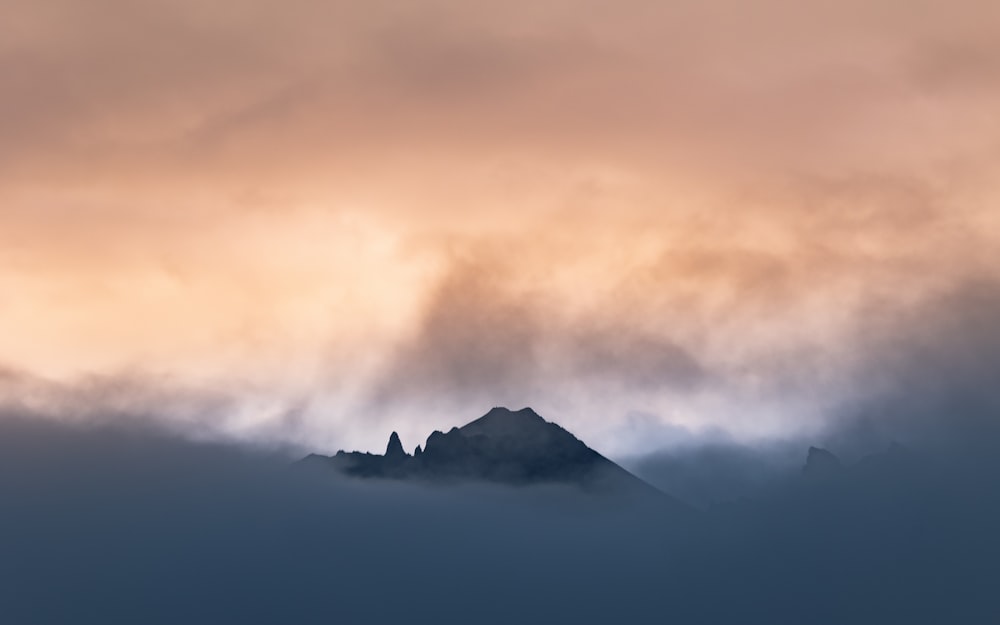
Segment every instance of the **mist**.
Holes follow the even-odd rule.
[[[298,621],[453,623],[649,622],[882,623],[986,622],[1000,613],[993,598],[1000,541],[994,529],[1000,517],[996,456],[961,463],[949,452],[904,449],[869,455],[828,475],[789,470],[788,449],[693,446],[688,453],[660,453],[661,486],[701,507],[692,516],[667,514],[660,507],[599,497],[564,486],[503,487],[474,484],[439,486],[347,478],[293,464],[294,455],[228,443],[197,442],[154,427],[160,419],[135,420],[130,424],[70,423],[8,412],[0,423],[0,580],[4,620],[14,623],[266,623]]]
[[[618,575],[624,565],[646,568],[646,545],[629,537],[653,528],[658,519],[603,508],[580,494],[556,487],[520,490],[475,486],[439,489],[384,483],[356,483],[290,466],[287,459],[219,445],[195,444],[147,431],[73,429],[63,425],[5,421],[2,426],[2,520],[0,526],[5,621],[22,623],[95,622],[212,622],[268,623],[292,619],[379,622],[392,618],[420,622],[504,622],[516,618],[560,620],[565,612],[611,618],[646,608],[646,602],[620,607],[621,597],[644,591]]]
[[[1000,497],[1000,149],[1000,4],[974,0],[761,0],[416,2],[120,0],[4,0],[0,28],[0,536],[0,624],[451,623],[999,623]],[[346,477],[296,464],[306,454],[381,450],[395,431],[407,449],[501,405],[530,408],[691,509],[678,515],[641,501],[610,500],[563,485],[432,484]]]

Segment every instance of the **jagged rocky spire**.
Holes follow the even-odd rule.
[[[391,435],[386,449],[385,456],[387,458],[402,458],[407,456],[407,455],[403,448],[398,434],[394,431]]]

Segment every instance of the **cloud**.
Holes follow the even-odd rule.
[[[990,110],[998,94],[990,86],[989,59],[996,56],[994,22],[980,2],[929,3],[918,17],[888,1],[870,5],[811,2],[807,10],[784,2],[760,2],[752,9],[730,1],[655,6],[635,1],[614,7],[589,1],[584,9],[555,2],[468,6],[459,2],[429,0],[409,8],[379,1],[362,6],[341,2],[219,3],[210,11],[191,1],[126,3],[115,0],[88,12],[67,1],[43,9],[17,2],[0,51],[0,75],[15,88],[4,102],[5,146],[7,172],[48,171],[75,178],[73,171],[164,169],[183,172],[239,173],[248,169],[269,177],[292,176],[298,167],[329,172],[331,164],[373,158],[383,163],[387,152],[413,152],[417,162],[451,150],[478,155],[509,149],[551,153],[558,161],[574,153],[661,169],[666,164],[712,170],[753,167],[782,172],[791,166],[889,165],[893,169],[916,156],[923,161],[976,143],[972,115],[959,122],[961,132],[921,102],[931,99],[974,112]],[[956,101],[954,89],[932,77],[963,75],[961,93],[976,95]],[[463,159],[448,157],[445,170]],[[906,138],[922,130],[920,142]]]
[[[415,3],[214,3],[104,0],[93,7],[60,0],[45,5],[15,1],[0,31],[0,82],[11,87],[0,107],[0,289],[12,295],[0,303],[6,361],[42,377],[63,380],[137,369],[181,380],[181,386],[272,387],[276,403],[305,404],[303,438],[330,444],[348,415],[404,404],[404,398],[446,397],[462,404],[455,421],[495,403],[533,404],[562,421],[589,410],[574,426],[590,438],[616,439],[622,428],[594,427],[639,410],[684,427],[725,424],[745,438],[813,423],[839,393],[858,318],[869,300],[898,310],[974,273],[995,270],[997,133],[990,121],[999,96],[990,79],[997,23],[982,2],[927,3],[919,13],[885,2],[646,3]],[[358,446],[382,445],[385,433],[353,430]]]
[[[997,143],[997,8],[975,1],[922,3],[919,11],[897,2],[506,2],[238,2],[7,2],[0,33],[0,322],[8,371],[2,369],[0,587],[8,621],[97,621],[286,620],[323,613],[351,620],[543,620],[782,622],[861,622],[858,606],[882,621],[980,622],[994,513],[916,483],[893,493],[915,493],[914,515],[829,493],[759,514],[740,507],[686,551],[643,522],[568,519],[564,510],[513,506],[497,493],[431,494],[283,482],[241,452],[175,440],[251,440],[319,450],[384,444],[390,419],[407,440],[476,415],[492,404],[533,405],[595,446],[633,455],[688,434],[685,443],[638,464],[663,484],[703,504],[765,489],[797,473],[794,449],[822,443],[851,460],[898,440],[940,458],[973,457],[988,492],[997,408]],[[104,428],[66,432],[50,421]],[[634,428],[627,414],[649,415]]]
[[[252,448],[279,453],[299,454],[295,433],[304,427],[302,421],[303,402],[274,397],[248,384],[240,385],[198,386],[187,384],[180,379],[140,372],[81,376],[71,380],[46,379],[14,368],[0,368],[0,423],[30,426],[30,421],[38,421],[38,432],[55,431],[62,425],[69,431],[89,432],[96,442],[100,437],[92,430],[158,438],[217,443],[239,441]]]
[[[669,449],[626,460],[625,464],[638,475],[655,486],[693,505],[703,508],[757,497],[786,485],[800,475],[806,458],[807,440],[780,441],[752,444],[741,444],[727,439],[715,440],[709,437],[696,437],[684,446],[676,446]]]
[[[992,91],[996,89],[997,80],[1000,76],[1000,50],[996,49],[994,42],[976,38],[967,38],[963,41],[929,41],[914,46],[910,60],[909,71],[914,83],[929,93],[942,92],[953,94],[971,91],[972,94]]]
[[[533,569],[533,563],[580,560],[579,550],[605,522],[628,523],[627,519],[555,488],[520,494],[506,489],[466,488],[439,491],[393,485],[342,483],[328,475],[304,474],[270,458],[223,446],[186,443],[173,438],[115,428],[75,429],[32,421],[21,422],[3,421],[0,497],[11,512],[0,519],[0,541],[6,555],[0,569],[4,587],[15,592],[4,601],[8,618],[41,622],[125,622],[145,614],[151,623],[204,618],[208,614],[254,624],[290,616],[308,619],[327,612],[352,620],[410,617],[414,621],[455,622],[496,599],[499,587],[519,597],[517,605],[498,606],[483,614],[482,622],[503,622],[524,606],[537,602],[541,609],[577,611],[574,589],[612,581],[595,561],[596,580],[560,565],[546,570]],[[585,603],[606,617],[618,609],[607,595]],[[586,559],[602,560],[609,546],[591,545]]]
[[[280,459],[218,444],[195,444],[154,433],[110,427],[91,429],[9,418],[0,423],[0,544],[5,616],[18,622],[171,623],[205,619],[263,623],[333,614],[350,621],[399,620],[421,623],[507,622],[511,620],[658,623],[667,615],[689,621],[799,623],[805,613],[817,624],[897,615],[915,623],[935,623],[944,612],[977,622],[991,611],[988,570],[997,546],[994,529],[999,508],[980,490],[941,489],[936,482],[905,481],[906,488],[843,490],[812,484],[746,505],[722,506],[690,525],[664,518],[643,507],[623,507],[558,489],[517,489],[468,486],[445,489],[410,487],[390,483],[341,481],[328,474],[294,471]]]
[[[524,403],[525,399],[561,392],[566,384],[616,389],[620,391],[688,388],[703,383],[708,375],[691,353],[660,332],[625,327],[601,316],[604,311],[579,319],[567,319],[555,293],[520,284],[511,264],[486,252],[482,257],[457,258],[428,302],[415,335],[404,341],[376,382],[376,401],[418,402],[428,400],[446,405],[456,400],[465,404],[496,405]]]
[[[641,454],[629,454],[622,463],[655,485],[695,505],[706,506],[748,497],[754,498],[783,489],[800,477],[809,446],[827,447],[850,464],[897,444],[923,456],[923,461],[943,472],[978,471],[982,477],[995,474],[1000,425],[1000,382],[997,358],[1000,336],[994,321],[1000,313],[1000,287],[995,276],[985,275],[942,286],[938,291],[903,307],[897,302],[868,301],[858,316],[850,349],[835,366],[840,372],[823,392],[828,394],[819,428],[798,430],[789,426],[755,441],[732,436],[727,428],[691,430],[673,428],[665,432],[654,414],[633,416],[641,438],[660,440],[664,448]],[[832,360],[832,354],[776,355],[776,362],[755,364],[786,380],[783,395],[787,397],[816,380],[811,359]]]
[[[994,276],[985,276],[950,287],[904,312],[893,314],[873,309],[864,337],[866,347],[855,370],[859,392],[844,408],[850,427],[840,434],[848,440],[883,441],[893,438],[923,448],[933,448],[945,453],[970,453],[993,450],[1000,425],[1000,363],[997,356],[1000,345],[1000,331],[994,321],[1000,313],[1000,288]]]

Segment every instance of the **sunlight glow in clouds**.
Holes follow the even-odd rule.
[[[33,2],[11,0],[0,24],[0,357],[12,371],[72,386],[82,379],[123,377],[166,388],[209,389],[268,406],[244,418],[202,415],[207,430],[319,446],[379,447],[391,427],[412,447],[428,432],[498,404],[527,405],[620,452],[668,442],[677,427],[719,429],[751,439],[818,427],[850,382],[863,328],[874,316],[891,318],[969,279],[997,277],[1000,130],[1000,9],[981,2],[624,2],[325,2]]]

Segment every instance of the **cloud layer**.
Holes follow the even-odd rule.
[[[1000,511],[993,484],[995,456],[970,468],[921,456],[901,472],[849,474],[845,481],[799,480],[789,484],[766,480],[772,488],[766,497],[701,513],[693,522],[656,514],[659,508],[608,502],[558,488],[514,489],[462,486],[439,490],[388,483],[341,482],[329,474],[297,472],[278,459],[216,444],[195,444],[152,432],[114,426],[90,430],[9,418],[0,423],[0,552],[0,589],[5,617],[16,622],[55,623],[171,623],[202,620],[264,623],[334,617],[355,622],[402,620],[415,623],[521,622],[660,623],[666,616],[687,621],[767,623],[874,623],[899,618],[914,623],[938,623],[950,617],[978,623],[994,615],[993,564],[1000,550],[995,531]],[[719,466],[709,458],[702,468]]]
[[[389,428],[412,439],[501,403],[528,405],[623,454],[669,443],[668,431],[722,428],[746,440],[821,431],[849,389],[871,319],[894,319],[970,281],[997,279],[999,126],[1000,40],[996,10],[979,2],[923,2],[919,11],[898,2],[624,2],[389,3],[241,2],[70,2],[9,2],[0,37],[0,222],[0,358],[7,367],[62,385],[93,379],[149,379],[226,396],[252,396],[234,418],[204,417],[208,430],[317,446],[380,447]]]

